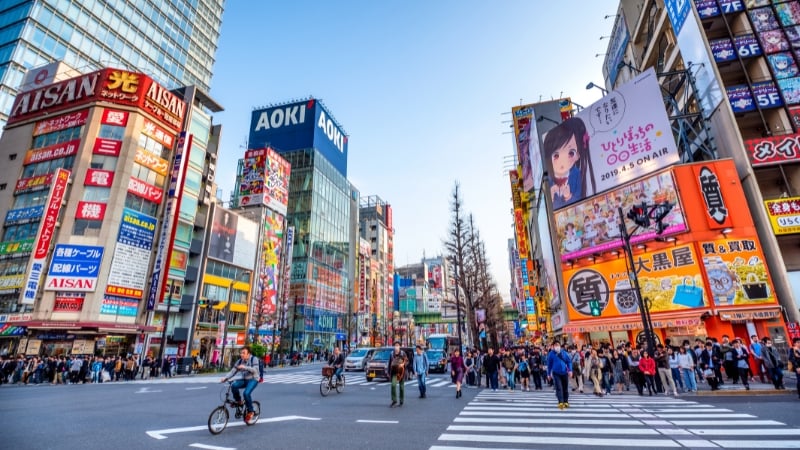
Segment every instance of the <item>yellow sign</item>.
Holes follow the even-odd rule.
[[[777,235],[791,234],[800,233],[800,197],[791,197],[764,201],[769,216],[773,231]]]
[[[766,304],[776,302],[762,252],[758,245],[757,237],[742,239],[722,239],[698,243],[703,264],[709,283],[709,294],[713,298],[715,306]]]

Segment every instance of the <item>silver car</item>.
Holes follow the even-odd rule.
[[[372,356],[375,350],[374,348],[357,348],[350,353],[345,360],[344,367],[344,371],[364,371],[367,363]]]

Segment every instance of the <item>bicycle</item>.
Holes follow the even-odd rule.
[[[341,393],[345,386],[345,374],[340,375],[341,380],[337,382],[335,379],[335,367],[331,366],[326,366],[322,367],[322,377],[320,385],[320,392],[323,397],[328,395],[332,389],[335,389],[337,393]]]
[[[224,392],[224,399],[222,392],[220,396],[223,402],[220,406],[216,407],[211,413],[208,420],[208,428],[211,434],[216,435],[220,433],[226,428],[229,418],[228,406],[235,411],[234,418],[243,418],[246,425],[249,426],[257,423],[260,413],[260,402],[256,401],[252,401],[253,410],[254,414],[250,421],[246,421],[246,407],[244,402],[240,403],[236,402],[232,394],[232,382],[228,382],[227,387]]]

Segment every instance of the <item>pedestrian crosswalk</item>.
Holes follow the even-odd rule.
[[[307,385],[319,384],[322,378],[319,369],[287,372],[282,371],[268,372],[263,383],[272,384],[282,384]],[[218,383],[222,374],[215,375],[197,375],[189,377],[160,378],[145,380],[138,380],[134,383],[161,384],[188,383],[194,384],[199,383]],[[347,386],[383,386],[389,384],[390,380],[378,379],[368,382],[363,372],[345,372]],[[443,375],[441,377],[429,376],[426,384],[428,388],[453,387],[450,377]],[[406,386],[417,386],[417,380],[413,379],[406,382]]]
[[[628,395],[597,397],[588,395],[570,396],[569,409],[559,410],[554,392],[495,392],[484,390],[468,403],[430,450],[463,450],[483,448],[552,448],[599,447],[616,448],[800,448],[800,428],[793,428],[774,420],[763,420],[750,414],[679,398],[657,397],[644,397]]]

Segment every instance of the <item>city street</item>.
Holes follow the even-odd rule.
[[[343,393],[319,396],[319,364],[294,368],[269,370],[266,381],[257,388],[253,396],[263,404],[260,422],[248,428],[232,415],[227,429],[215,437],[207,429],[208,414],[218,403],[222,386],[214,375],[94,385],[42,386],[0,386],[0,400],[4,418],[3,447],[19,449],[59,448],[89,450],[115,448],[180,449],[253,449],[257,448],[304,449],[438,449],[509,448],[796,448],[800,447],[800,419],[797,414],[799,403],[793,390],[781,395],[646,397],[624,394],[601,398],[588,394],[572,395],[569,410],[559,412],[553,392],[494,392],[485,389],[465,388],[462,399],[454,399],[454,389],[445,375],[434,374],[430,379],[427,399],[419,399],[415,380],[407,384],[405,405],[401,408],[389,408],[389,385],[384,381],[367,383],[362,372],[347,372],[348,385]]]

